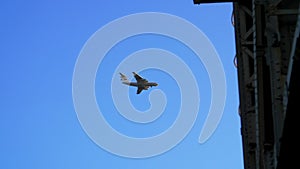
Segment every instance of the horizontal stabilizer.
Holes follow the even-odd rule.
[[[130,83],[126,76],[124,74],[120,73],[121,81],[125,84],[129,84]]]

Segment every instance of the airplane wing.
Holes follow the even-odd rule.
[[[134,72],[133,73],[135,78],[138,83],[140,81],[143,80],[143,78]]]
[[[139,87],[138,86],[137,93],[135,94],[140,94],[142,92],[143,88]]]

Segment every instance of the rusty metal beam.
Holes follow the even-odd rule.
[[[193,0],[194,4],[210,3],[215,3],[230,2],[235,2],[238,0]]]

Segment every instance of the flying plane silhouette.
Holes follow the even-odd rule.
[[[123,84],[131,86],[135,86],[137,87],[137,91],[136,94],[140,94],[142,91],[143,90],[148,90],[148,88],[153,86],[157,86],[158,84],[154,82],[148,82],[148,80],[141,77],[141,76],[134,72],[131,73],[133,73],[136,80],[136,82],[130,82],[124,74],[120,73],[121,77],[121,80]]]

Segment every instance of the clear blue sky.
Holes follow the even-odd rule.
[[[186,1],[179,0],[162,2],[158,0],[146,1],[65,1],[9,1],[0,3],[0,47],[1,51],[0,74],[1,80],[0,87],[1,91],[0,114],[0,168],[13,169],[21,168],[28,169],[80,169],[87,168],[91,169],[106,168],[121,169],[150,168],[172,168],[234,169],[243,168],[242,143],[240,132],[240,119],[238,113],[238,100],[237,73],[233,63],[235,53],[234,30],[231,24],[232,3],[194,5],[192,0]],[[157,120],[147,124],[136,123],[129,121],[119,114],[114,105],[111,93],[111,82],[115,79],[119,80],[119,75],[115,72],[121,61],[129,55],[137,51],[150,48],[157,48],[172,52],[181,58],[190,67],[198,83],[200,99],[200,106],[197,118],[191,130],[183,140],[170,150],[159,155],[148,158],[127,158],[110,153],[97,145],[84,131],[77,117],[73,102],[72,89],[73,74],[78,56],[84,45],[97,30],[114,20],[124,16],[143,12],[158,12],[171,14],[182,18],[193,24],[205,34],[214,46],[222,62],[226,79],[226,101],[223,115],[217,128],[211,137],[203,144],[199,144],[198,138],[211,104],[210,85],[207,71],[203,65],[185,45],[171,38],[149,34],[129,38],[115,45],[106,55],[97,72],[95,83],[95,93],[98,104],[106,120],[114,129],[123,134],[131,137],[144,138],[156,135],[168,129],[176,119],[180,103],[180,91],[175,79],[159,70],[151,70],[140,71],[141,75],[149,80],[158,82],[159,86],[143,91],[141,95],[135,95],[135,88],[130,87],[128,94],[134,107],[141,111],[146,111],[150,106],[148,95],[156,89],[163,91],[168,101],[165,111]],[[125,86],[121,84],[116,90],[122,91]],[[104,45],[108,39],[103,39]],[[126,74],[131,79],[132,74]],[[145,147],[136,147],[141,150]],[[204,44],[199,44],[200,49]]]

